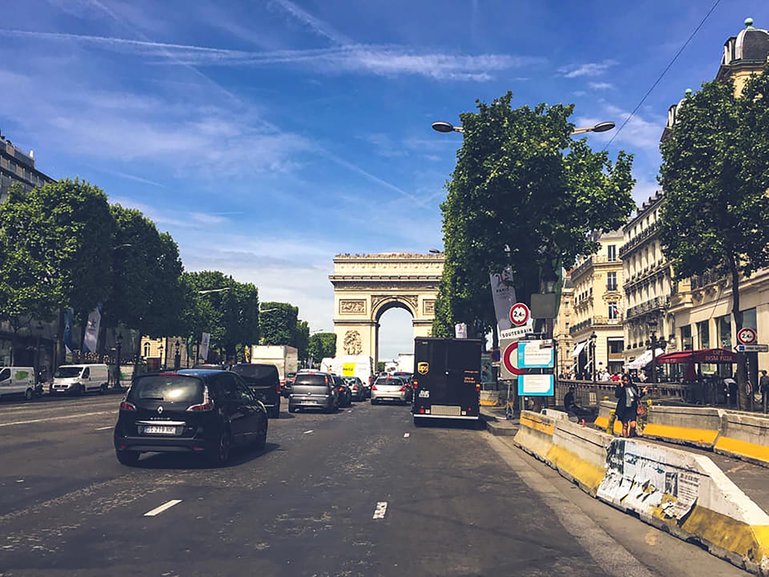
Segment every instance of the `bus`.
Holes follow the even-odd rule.
[[[412,382],[413,392],[412,412],[415,426],[420,426],[430,419],[453,419],[479,422],[480,418],[481,362],[482,341],[473,339],[449,339],[425,337],[417,337],[415,341],[415,371]]]

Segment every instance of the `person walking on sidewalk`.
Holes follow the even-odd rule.
[[[615,389],[615,397],[618,399],[615,411],[616,416],[622,423],[622,436],[627,437],[636,436],[637,420],[637,416],[640,399],[647,393],[647,389],[639,390],[628,374],[624,374],[619,384]]]
[[[769,375],[767,374],[767,370],[761,370],[761,376],[759,382],[759,387],[761,394],[761,403],[763,412],[766,413],[767,411],[767,404],[769,392]]]

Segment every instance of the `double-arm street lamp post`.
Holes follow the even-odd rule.
[[[656,351],[658,348],[664,350],[666,349],[667,343],[664,337],[657,338],[656,333],[658,325],[656,320],[651,320],[647,322],[650,332],[649,347],[652,353],[651,368],[652,366],[650,382],[657,383],[656,356]]]

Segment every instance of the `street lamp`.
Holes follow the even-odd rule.
[[[593,331],[589,338],[590,343],[591,355],[591,361],[592,365],[591,370],[591,374],[593,383],[597,383],[597,375],[596,366],[597,368],[596,359],[596,347],[597,335],[595,331]]]
[[[211,289],[200,290],[199,289],[198,294],[205,295],[203,294],[219,293],[223,292],[228,291],[232,288],[230,287],[225,287],[221,288]]]
[[[178,370],[180,367],[180,341],[181,340],[177,339],[174,346],[174,370]]]
[[[656,338],[656,331],[658,327],[658,324],[656,320],[648,320],[647,325],[650,331],[649,347],[652,354],[652,359],[651,364],[652,368],[651,373],[651,383],[657,383],[656,362],[656,349],[659,348],[665,351],[667,344],[664,337]]]
[[[122,388],[121,375],[121,362],[122,340],[123,340],[122,335],[118,333],[115,338],[116,346],[116,357],[115,361],[116,369],[116,384],[118,388]]]
[[[569,135],[575,135],[593,132],[597,133],[609,131],[615,128],[616,124],[611,121],[603,121],[589,127],[576,127]],[[447,133],[454,132],[463,133],[465,129],[461,126],[457,126],[445,121],[437,121],[432,123],[432,127],[436,132]]]
[[[432,254],[442,254],[442,251],[438,249],[432,248],[427,251]]]

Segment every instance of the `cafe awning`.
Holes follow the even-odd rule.
[[[586,341],[576,344],[571,355],[575,358],[577,358],[585,347],[587,343],[587,341]]]
[[[704,349],[702,350],[694,350],[674,352],[668,353],[657,357],[656,362],[660,364],[675,364],[680,363],[684,364],[703,363],[718,363],[725,364],[736,363],[737,359],[736,353],[726,349]]]
[[[636,370],[644,368],[653,361],[652,350],[647,350],[638,357],[632,361],[626,364],[626,368],[629,370]],[[654,354],[658,363],[664,352],[662,348],[657,348]]]

